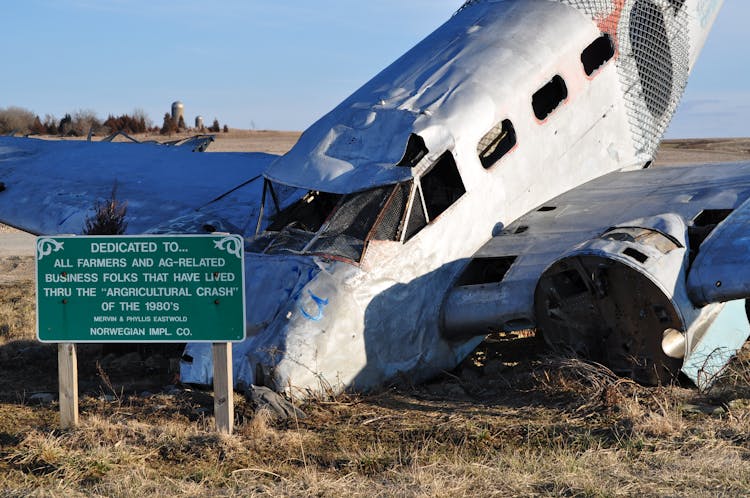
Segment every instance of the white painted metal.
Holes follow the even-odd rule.
[[[632,54],[619,51],[619,62],[606,64],[590,78],[584,74],[580,53],[600,35],[602,23],[591,13],[546,0],[474,2],[306,131],[296,146],[267,170],[266,175],[271,181],[324,192],[349,193],[420,177],[447,150],[454,155],[467,193],[409,242],[371,242],[359,267],[318,256],[310,256],[316,267],[301,280],[299,265],[291,265],[293,288],[286,287],[290,300],[280,302],[272,322],[250,323],[249,328],[262,331],[238,347],[236,373],[244,382],[262,382],[278,388],[298,387],[372,388],[402,373],[417,381],[457,364],[482,338],[447,341],[440,334],[440,298],[467,258],[487,239],[494,227],[508,224],[543,201],[614,170],[639,168],[647,161],[664,128],[656,125],[645,146],[634,139],[631,103],[640,95],[637,89],[621,87],[627,82],[621,69]],[[518,139],[517,147],[488,171],[481,167],[477,155],[477,144],[487,131],[506,118],[512,120]],[[533,116],[530,96],[557,74],[566,81],[567,99],[542,123]],[[412,132],[422,137],[430,153],[413,169],[397,166]],[[193,364],[183,365],[182,374],[187,381],[205,382],[208,369],[205,353],[197,346],[188,349]],[[627,25],[635,2],[607,2],[610,14],[618,14],[615,32]],[[247,290],[250,301],[270,289],[264,276],[262,286]],[[684,19],[687,11],[673,13],[665,2],[657,7],[667,16]],[[533,294],[520,293],[519,306],[533,307]],[[671,113],[682,91],[679,87],[670,98]],[[258,265],[280,274],[284,267]],[[686,2],[685,9],[696,9],[695,2]],[[525,281],[532,293],[536,281]],[[509,300],[516,289],[507,291]]]
[[[369,240],[359,261],[342,261],[339,255],[281,246],[272,254],[247,251],[248,341],[234,346],[234,375],[238,383],[262,383],[278,390],[369,389],[403,374],[416,382],[458,364],[482,338],[448,339],[440,331],[443,298],[471,256],[518,255],[499,293],[481,303],[455,289],[448,299],[445,323],[450,322],[450,305],[465,306],[479,320],[488,321],[489,307],[496,306],[491,324],[533,323],[534,287],[544,268],[575,245],[597,237],[603,224],[661,214],[685,195],[702,195],[706,203],[727,199],[717,172],[694,168],[688,181],[674,169],[639,175],[611,172],[641,168],[653,152],[684,88],[684,79],[701,46],[720,2],[702,0],[670,1],[662,0],[477,0],[468,3],[444,25],[307,130],[289,153],[275,161],[264,173],[278,199],[265,198],[261,227],[267,227],[277,199],[283,208],[302,195],[297,189],[345,194],[408,181],[416,187],[444,153],[453,155],[466,193],[412,238],[387,241]],[[270,158],[246,155],[248,169],[240,173],[218,156],[163,157],[150,149],[117,149],[123,156],[109,165],[109,157],[63,145],[60,153],[19,142],[0,142],[0,172],[10,188],[0,195],[1,218],[40,232],[53,233],[80,226],[94,199],[106,197],[114,177],[125,184],[119,193],[135,214],[131,230],[192,232],[212,223],[225,224],[246,235],[254,233],[253,219],[260,216],[261,188],[256,171]],[[482,168],[476,146],[488,132],[505,119],[512,121],[518,143],[489,169]],[[183,382],[211,383],[211,348],[189,345],[180,371]],[[542,122],[535,117],[532,96],[556,76],[565,81],[566,97]],[[540,204],[593,179],[587,187],[567,196],[553,213],[530,212],[526,237],[491,237]],[[580,54],[604,32],[614,41],[614,57],[591,75],[585,74]],[[421,136],[429,152],[412,168],[399,165],[411,134]],[[33,167],[42,178],[59,161],[60,172],[36,184],[27,180]],[[724,172],[743,185],[747,183],[747,167]],[[661,186],[661,196],[648,197],[643,187],[653,181]],[[678,189],[697,190],[701,174],[715,187],[686,194]],[[81,194],[74,185],[97,185],[97,190]],[[266,235],[247,241],[250,249]],[[641,211],[634,209],[635,198],[641,197]],[[139,163],[131,175],[124,168]],[[198,164],[213,164],[203,172]],[[658,74],[648,72],[657,62]],[[683,297],[672,289],[675,301]]]

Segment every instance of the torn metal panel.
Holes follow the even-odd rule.
[[[747,249],[750,245],[750,234],[747,229],[750,224],[750,202],[745,202],[735,210],[713,230],[703,242],[690,271],[688,278],[688,284],[692,299],[697,303],[702,304],[727,301],[750,297],[750,254]]]
[[[86,217],[92,214],[95,202],[107,198],[116,183],[118,198],[128,204],[128,233],[142,233],[178,218],[196,215],[195,210],[202,208],[250,178],[260,178],[261,173],[276,156],[258,153],[227,153],[195,154],[188,148],[159,146],[154,144],[108,143],[77,141],[50,141],[34,139],[0,137],[0,180],[5,183],[7,189],[0,194],[0,220],[33,233],[81,233]],[[244,223],[235,209],[228,205],[227,209],[212,212],[209,217],[224,221],[225,226],[240,226]],[[244,202],[257,205],[260,196],[251,196]],[[201,222],[194,227],[202,233]]]
[[[328,192],[347,193],[406,180],[417,175],[447,149],[458,147],[458,140],[466,140],[467,150],[475,150],[479,138],[504,118],[534,123],[533,116],[528,116],[526,99],[519,99],[518,95],[531,95],[557,72],[566,76],[580,67],[559,63],[552,54],[575,53],[574,64],[580,64],[580,51],[600,33],[589,17],[567,6],[542,0],[525,1],[488,2],[463,11],[454,17],[305,131],[293,149],[273,164],[266,173],[269,179],[282,183]],[[397,166],[404,156],[409,138],[413,134],[422,138],[429,152],[415,171]],[[593,99],[598,118],[607,113],[618,132],[628,128],[627,118],[611,110],[611,97]],[[633,149],[625,145],[620,153],[624,162],[633,157]],[[571,88],[571,99],[580,93],[579,89]],[[604,143],[620,142],[613,137]],[[535,26],[533,33],[523,26]]]
[[[215,140],[215,135],[199,134],[186,138],[165,142],[161,145],[183,147],[190,148],[192,152],[205,152],[208,148]]]
[[[671,369],[686,332],[684,357],[691,357],[691,327],[702,312],[689,301],[684,286],[685,263],[693,256],[691,221],[703,209],[735,209],[750,193],[750,164],[724,168],[691,168],[611,174],[616,171],[641,169],[676,105],[687,71],[683,35],[700,40],[708,26],[685,25],[685,12],[695,12],[700,2],[686,0],[684,10],[649,0],[598,1],[487,0],[472,3],[306,131],[292,150],[259,174],[268,157],[231,155],[237,163],[215,156],[138,145],[138,155],[120,145],[107,150],[123,154],[119,160],[86,148],[87,159],[79,166],[76,145],[58,145],[61,154],[35,157],[0,152],[0,178],[8,188],[0,194],[1,216],[31,224],[41,204],[40,231],[55,232],[77,225],[103,189],[110,193],[113,176],[123,183],[118,192],[133,211],[131,230],[189,230],[228,227],[246,235],[249,340],[235,346],[234,374],[238,383],[256,383],[294,392],[377,388],[403,374],[415,382],[456,366],[480,341],[487,327],[512,328],[531,326],[540,315],[568,317],[572,323],[546,326],[552,341],[594,350],[602,328],[623,328],[609,333],[612,356],[619,369],[646,376],[652,367]],[[180,368],[184,382],[211,383],[211,354],[206,346],[190,345]],[[613,50],[587,68],[581,54],[608,33]],[[638,355],[652,360],[645,366],[623,360],[631,341]],[[642,291],[640,300],[628,299],[631,282]],[[590,306],[599,307],[600,324],[592,323]],[[30,173],[43,179],[35,186],[24,183]],[[660,337],[668,331],[668,348]],[[50,167],[60,160],[60,172]]]
[[[745,203],[750,199],[750,163],[729,165],[678,167],[610,174],[552,200],[502,230],[475,255],[475,261],[516,255],[511,266],[495,282],[473,285],[460,276],[444,304],[444,333],[451,337],[464,337],[485,332],[489,326],[505,330],[538,326],[549,343],[601,361],[616,371],[646,382],[668,381],[682,366],[701,387],[707,387],[706,373],[717,374],[747,337],[743,320],[735,317],[736,326],[713,325],[724,305],[704,307],[705,302],[691,299],[695,292],[693,271],[723,244],[731,244],[744,224]],[[692,236],[697,224],[716,222],[724,213],[732,213],[703,241]],[[695,363],[708,347],[719,348],[697,376]],[[729,295],[746,298],[741,289],[743,269],[737,266],[738,290]],[[745,250],[727,255],[741,265]],[[693,254],[697,254],[688,280],[688,270]],[[667,206],[673,213],[658,215]],[[728,271],[719,264],[717,271]]]
[[[679,181],[684,172],[669,171],[662,176],[610,177],[589,189],[586,198],[569,200],[567,205],[532,213],[523,225],[510,223],[544,201],[615,170],[642,168],[680,96],[683,76],[690,70],[681,52],[671,61],[674,78],[663,82],[640,70],[657,57],[642,41],[659,35],[664,48],[679,43],[685,14],[662,4],[645,6],[662,23],[649,23],[640,14],[644,2],[630,1],[618,4],[615,22],[604,22],[588,11],[544,0],[474,2],[307,130],[293,149],[267,169],[266,178],[274,185],[285,184],[307,189],[310,204],[328,198],[337,207],[350,194],[413,181],[399,240],[370,240],[359,260],[335,250],[311,251],[326,229],[326,220],[338,218],[334,206],[327,216],[313,216],[314,227],[275,226],[249,241],[251,254],[309,254],[322,270],[293,298],[284,304],[276,318],[259,336],[263,348],[279,352],[278,356],[248,351],[246,374],[280,389],[326,385],[363,389],[377,387],[400,373],[419,379],[456,364],[482,338],[470,336],[473,326],[490,326],[498,318],[502,327],[528,326],[534,319],[534,290],[542,271],[578,244],[598,237],[612,224],[670,212]],[[516,257],[499,282],[471,282],[449,296],[450,310],[442,309],[443,299],[471,255],[490,235],[511,227],[510,246],[489,254],[494,258]],[[606,63],[587,76],[580,54],[602,35],[604,24],[620,48],[640,44],[632,50],[616,50],[617,64]],[[447,189],[445,202],[430,204],[436,194],[427,178],[447,156],[454,161],[463,188]],[[542,120],[533,115],[532,97],[550,81],[564,81],[565,92],[553,93]],[[499,130],[513,130],[515,138],[493,156],[486,147],[493,144]],[[639,112],[657,124],[633,135],[633,116]],[[462,327],[458,335],[441,334],[442,315]],[[650,180],[663,188],[659,199],[646,196]],[[483,302],[474,301],[471,286],[482,286]],[[491,303],[492,286],[499,286],[504,299]],[[666,301],[683,299],[674,289],[664,292]],[[643,198],[643,210],[637,211],[630,193]],[[666,97],[657,103],[647,100],[661,92]],[[183,374],[192,376],[191,365],[183,365]],[[537,218],[548,233],[538,232]],[[634,42],[633,29],[644,36]],[[706,191],[707,198],[725,195]],[[624,79],[623,66],[632,69]]]
[[[728,362],[732,359],[750,336],[750,324],[748,320],[746,299],[708,305],[700,320],[696,320],[686,335],[691,342],[687,346],[688,353],[681,370],[701,389],[707,389],[714,383],[726,367]]]
[[[121,130],[110,134],[102,139],[101,142],[112,142],[116,138],[121,136],[126,140],[130,142],[137,143],[141,143],[140,141],[131,136],[127,133]],[[88,140],[90,143],[92,135],[93,128],[89,132]]]

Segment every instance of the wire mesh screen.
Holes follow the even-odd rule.
[[[602,32],[608,33],[615,42],[618,53],[617,68],[625,98],[628,117],[636,151],[644,161],[652,158],[684,92],[688,77],[690,44],[688,29],[688,14],[683,0],[555,0],[561,3],[575,7],[592,18]],[[468,0],[457,12],[461,11],[486,0]]]
[[[273,235],[272,239],[263,252],[267,254],[276,254],[288,252],[300,253],[315,235],[306,231],[290,228],[286,228],[277,234]]]
[[[405,183],[398,186],[389,201],[371,235],[371,239],[376,240],[398,240],[401,230],[402,221],[404,217],[406,206],[412,183]]]
[[[364,242],[395,186],[387,186],[346,196],[328,221],[327,226],[308,249],[309,252],[331,254],[347,258],[356,261],[360,260],[364,247]]]

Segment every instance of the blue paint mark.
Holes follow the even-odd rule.
[[[315,295],[312,291],[308,290],[309,295],[316,304],[318,308],[318,313],[314,316],[310,314],[305,311],[301,304],[298,305],[299,310],[304,317],[312,321],[320,321],[323,317],[323,308],[329,304],[328,299],[324,299],[319,297]]]
[[[72,213],[70,214],[58,222],[58,226],[61,226],[71,218],[75,213]]]

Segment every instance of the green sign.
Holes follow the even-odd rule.
[[[244,258],[244,240],[238,235],[214,234],[210,235],[146,236],[78,236],[38,237],[36,243],[38,338],[44,342],[235,342],[245,339]]]

